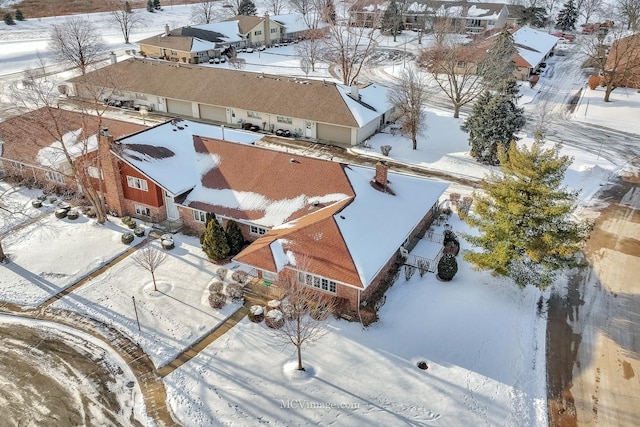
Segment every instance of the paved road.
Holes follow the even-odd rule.
[[[547,362],[550,426],[637,426],[640,422],[640,303],[640,202],[640,161],[636,161],[635,173],[624,176],[600,194],[599,199],[609,205],[601,210],[585,252],[589,267],[571,279],[565,295],[555,294],[549,301],[549,310]]]

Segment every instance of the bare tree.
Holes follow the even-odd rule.
[[[344,26],[337,24],[332,24],[327,27],[328,31],[328,37],[326,41],[325,60],[335,63],[341,75],[342,83],[350,86],[356,82],[364,64],[369,60],[377,44],[376,33],[369,28],[350,26]]]
[[[126,0],[111,0],[111,7],[112,9],[111,14],[112,18],[119,26],[123,35],[126,44],[130,44],[130,36],[133,29],[141,22],[142,16],[138,13],[134,13]]]
[[[240,5],[242,1],[243,0],[229,0],[225,3],[225,7],[229,7],[232,12],[232,15],[236,16],[239,15],[240,9]]]
[[[326,0],[289,0],[290,9],[302,15],[303,20],[308,28],[313,29],[318,28],[320,22],[322,21],[326,6]]]
[[[2,244],[2,240],[10,230],[12,222],[22,222],[30,217],[26,213],[28,206],[20,202],[18,198],[12,197],[19,189],[7,183],[2,183],[0,186],[0,263],[6,262],[6,256]]]
[[[48,46],[53,53],[55,57],[62,61],[67,62],[80,69],[83,76],[86,72],[88,67],[100,61],[100,57],[104,52],[105,49],[102,40],[92,24],[88,21],[77,17],[71,17],[58,24],[54,24],[51,33],[51,39]]]
[[[616,7],[619,16],[620,16],[625,20],[627,25],[627,29],[631,29],[636,32],[640,23],[640,0],[617,0]]]
[[[202,0],[199,2],[194,4],[191,8],[191,17],[194,23],[199,24],[208,24],[214,22],[218,15],[218,0]]]
[[[307,32],[304,39],[298,43],[295,47],[296,54],[309,64],[311,71],[315,71],[316,64],[320,59],[325,47],[324,38],[324,31],[313,29]]]
[[[148,244],[138,250],[132,255],[132,259],[135,265],[150,272],[153,281],[154,291],[158,291],[156,282],[155,273],[158,268],[163,264],[166,259],[166,253],[159,251]]]
[[[598,69],[602,77],[602,83],[605,88],[604,102],[609,102],[611,93],[617,88],[622,87],[636,87],[640,82],[640,48],[637,47],[640,43],[640,34],[636,34],[624,37],[624,32],[619,30],[609,30],[606,40],[610,42],[610,49],[603,43],[605,39],[600,40],[596,37],[592,37],[589,42],[585,45],[586,53],[589,57],[590,62]]]
[[[298,370],[304,370],[302,359],[302,348],[313,344],[326,333],[326,320],[328,316],[335,308],[335,299],[316,290],[312,287],[299,282],[295,271],[285,268],[278,276],[277,286],[285,293],[282,308],[285,318],[285,323],[281,328],[273,330],[276,336],[282,339],[284,343],[293,345],[297,352]]]
[[[286,4],[286,0],[267,0],[266,3],[267,6],[273,14],[274,15],[278,15],[282,14],[283,11]]]
[[[399,120],[401,124],[403,133],[410,135],[412,142],[412,148],[417,150],[417,137],[424,124],[426,118],[423,108],[427,100],[428,86],[425,74],[415,67],[409,66],[402,70],[398,78],[391,86],[388,95],[389,102],[394,105],[399,113]]]
[[[418,59],[418,63],[425,68],[442,91],[450,100],[454,108],[454,118],[458,118],[461,107],[475,100],[483,90],[482,79],[477,72],[477,65],[481,59],[482,51],[474,46],[456,46],[444,44],[422,51]]]
[[[601,8],[603,4],[603,0],[577,0],[576,7],[579,14],[585,18],[585,23],[589,23],[590,18]]]

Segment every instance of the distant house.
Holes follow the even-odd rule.
[[[227,46],[225,36],[219,33],[212,31],[205,31],[192,27],[184,27],[170,31],[167,24],[163,34],[144,39],[139,41],[140,51],[144,56],[173,61],[178,61],[190,63],[201,63],[206,62],[211,58],[218,57],[223,49]]]
[[[640,88],[640,34],[634,34],[614,41],[607,55],[604,74],[606,78],[612,78],[616,87],[621,87]]]
[[[527,26],[524,26],[513,33],[514,43],[518,51],[518,55],[515,59],[515,63],[517,68],[517,77],[522,80],[528,79],[534,72],[540,68],[540,64],[548,59],[553,53],[558,42],[558,38],[543,31],[533,29]]]
[[[448,184],[412,176],[391,173],[382,162],[374,169],[311,158],[254,146],[259,134],[177,119],[115,141],[105,133],[100,142],[101,157],[107,158],[109,153],[114,161],[104,167],[105,182],[111,183],[106,194],[107,204],[121,214],[129,214],[157,222],[165,218],[181,221],[193,231],[203,232],[207,213],[213,213],[224,226],[229,219],[238,223],[245,239],[251,243],[233,259],[255,269],[255,274],[266,281],[273,281],[283,269],[295,270],[300,281],[329,295],[345,299],[353,309],[379,289],[390,268],[397,262],[401,247],[409,245],[431,222],[437,210],[438,201]]]
[[[43,108],[18,116],[12,117],[0,123],[0,174],[6,179],[17,181],[30,181],[38,184],[44,188],[63,191],[69,189],[75,192],[82,191],[71,174],[70,161],[76,161],[81,158],[86,161],[88,175],[93,178],[97,188],[100,182],[100,173],[96,157],[98,146],[98,132],[101,127],[109,127],[113,135],[120,137],[137,132],[145,127],[141,125],[54,108]],[[64,142],[69,157],[64,153],[60,139]],[[56,137],[62,134],[62,138]]]
[[[76,95],[81,98],[93,99],[96,92],[102,92],[100,98],[111,99],[148,106],[155,111],[166,113],[173,116],[202,119],[235,127],[251,124],[263,131],[272,132],[283,129],[298,137],[341,145],[351,146],[362,142],[377,132],[385,122],[392,119],[394,107],[387,101],[387,88],[378,85],[370,84],[363,87],[350,87],[330,82],[193,65],[183,65],[162,61],[132,58],[70,80]],[[109,76],[109,87],[105,87],[104,74]]]

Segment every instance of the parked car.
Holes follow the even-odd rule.
[[[290,130],[282,129],[278,129],[276,130],[276,134],[277,136],[290,137],[291,135],[291,134]]]
[[[253,53],[254,51],[254,49],[250,47],[246,49],[246,52],[249,53]]]
[[[264,51],[266,48],[266,46],[262,45],[258,47],[257,50],[260,51]]]

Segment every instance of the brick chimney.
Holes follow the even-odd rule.
[[[388,165],[384,161],[379,161],[376,165],[376,169],[375,176],[374,180],[376,184],[386,189],[388,182],[387,178],[388,172]]]
[[[268,12],[266,12],[264,16],[264,43],[265,47],[271,47],[270,28],[270,18]]]
[[[108,128],[102,128],[99,135],[98,148],[104,186],[104,198],[109,210],[114,211],[121,217],[124,213],[123,209],[124,199],[124,195],[121,176],[117,158],[111,152],[111,148],[113,144],[113,138],[109,133]]]

